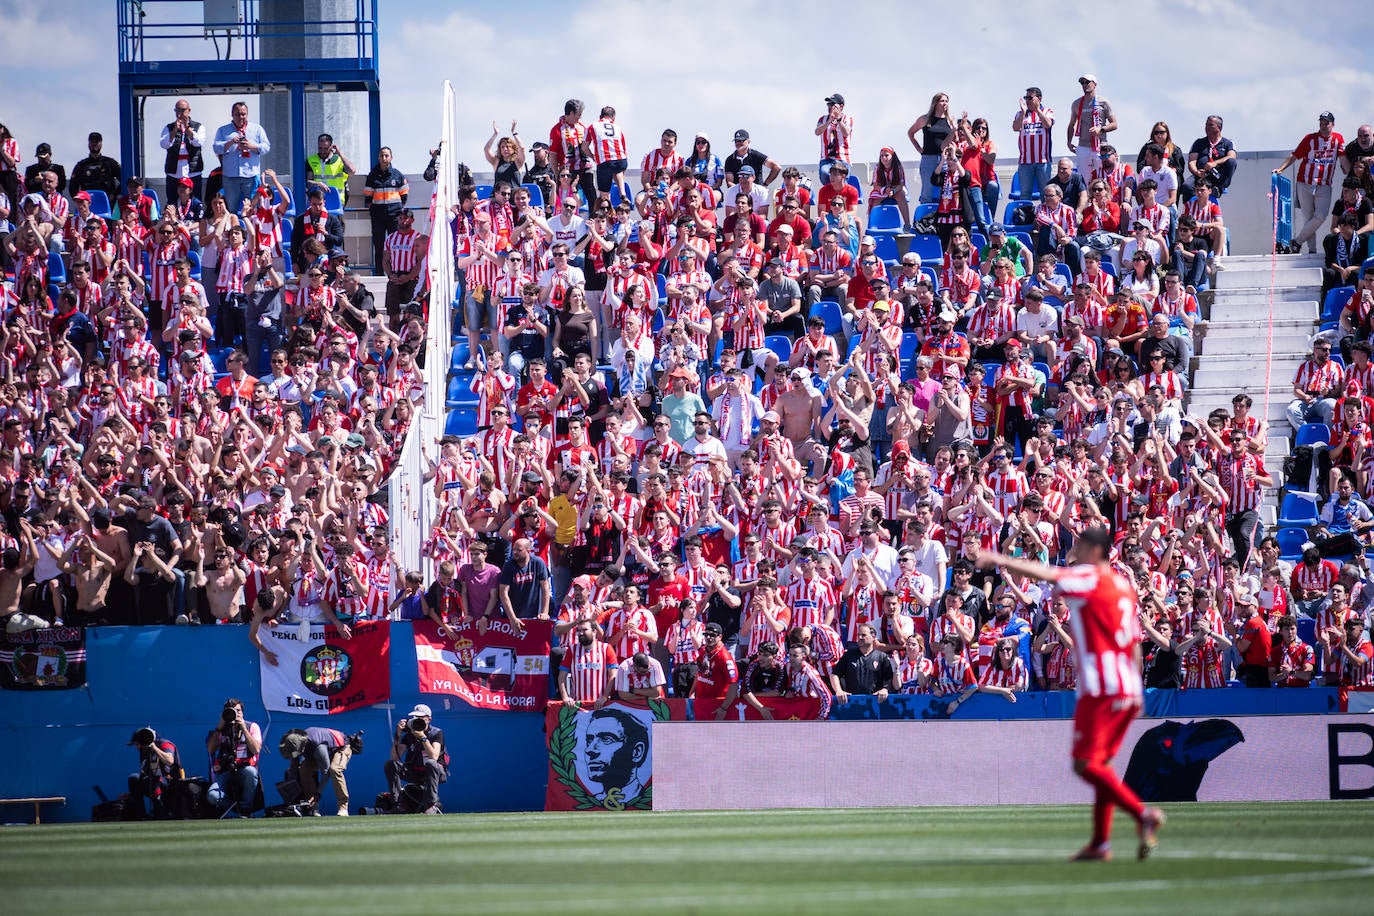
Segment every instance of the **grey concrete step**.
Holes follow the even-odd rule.
[[[1270,320],[1270,305],[1267,300],[1248,300],[1244,298],[1229,298],[1224,300],[1219,299],[1213,304],[1209,321],[1216,323],[1248,323],[1257,328],[1267,328]],[[1272,315],[1274,321],[1312,321],[1319,318],[1320,312],[1314,293],[1305,290],[1300,292],[1302,297],[1273,302]]]
[[[1261,255],[1243,255],[1227,256],[1225,260],[1228,270],[1222,276],[1230,273],[1232,267],[1257,269],[1261,265],[1267,268],[1271,261],[1271,255],[1263,254]],[[1305,267],[1322,267],[1322,260],[1319,255],[1311,254],[1299,255],[1277,255],[1277,265],[1284,268]],[[1224,278],[1221,282],[1225,285]]]

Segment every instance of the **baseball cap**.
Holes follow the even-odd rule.
[[[429,706],[423,703],[417,705],[409,712],[408,717],[415,717],[432,718],[432,712]]]
[[[875,312],[886,312],[890,311],[890,304],[884,300],[879,300],[873,303],[872,308]]]
[[[706,132],[702,131],[698,131],[695,135],[695,139],[700,139],[705,140],[710,144],[710,137]]]
[[[742,177],[747,175],[750,176],[755,176],[757,171],[751,166],[746,164],[738,170],[738,175]]]
[[[1319,119],[1333,123],[1336,121],[1333,113],[1329,111],[1324,111],[1319,114]]]
[[[768,410],[760,417],[761,421],[773,422],[774,423],[780,423],[780,416],[775,410]]]
[[[593,590],[595,581],[592,576],[584,574],[574,578],[570,584],[573,587],[577,587],[589,591]]]
[[[360,448],[365,445],[365,441],[361,435],[357,433],[351,433],[345,440],[344,444],[348,448]]]
[[[189,177],[183,177],[179,179],[179,184],[186,187],[190,188],[194,188],[194,181]]]
[[[824,100],[827,105],[833,104],[844,105],[845,101],[844,96],[837,92],[829,96]]]
[[[1000,223],[993,223],[989,228],[989,235],[1004,235],[1007,233],[1004,225]]]
[[[330,260],[347,259],[349,256],[343,248],[334,248],[330,250],[328,257]]]
[[[1079,77],[1079,81],[1082,82],[1086,81],[1096,83],[1097,79],[1095,75],[1090,73],[1085,73]]]
[[[769,260],[766,266],[770,267],[777,266],[783,266],[784,264],[783,259],[775,257],[770,259]]]
[[[952,323],[957,320],[957,316],[955,312],[949,309],[943,309],[937,314],[937,319],[941,321],[947,321]]]
[[[73,199],[78,200],[84,200],[88,202],[92,199],[87,192],[83,190],[74,195]]]
[[[745,129],[737,129],[734,134],[734,141],[749,140],[750,138],[750,133]],[[698,136],[703,136],[699,134]]]
[[[723,630],[719,623],[712,622],[705,624],[704,633],[719,636],[723,634]]]
[[[1073,315],[1065,319],[1066,324],[1075,324],[1081,327],[1085,326],[1085,323],[1082,317],[1077,315]]]
[[[1020,340],[1014,337],[1007,340],[1004,345],[1004,348],[1008,350],[1014,349],[1018,350],[1022,348],[1022,344]]]
[[[47,142],[41,142],[36,146],[35,155],[40,156],[51,153],[51,145]]]
[[[551,148],[547,144],[542,141],[537,141],[532,144],[531,151],[548,150]]]

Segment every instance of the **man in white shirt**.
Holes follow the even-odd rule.
[[[587,224],[585,219],[578,215],[579,199],[575,196],[569,195],[563,201],[557,213],[547,220],[547,225],[553,236],[552,243],[555,247],[560,242],[575,250],[579,243],[587,234]]]
[[[683,443],[683,450],[694,456],[693,471],[704,473],[710,461],[716,459],[729,463],[729,456],[722,441],[711,434],[712,417],[704,411],[696,414],[693,419],[693,435]]]
[[[627,700],[661,698],[666,681],[665,674],[659,661],[642,652],[638,652],[618,665],[614,677],[614,688],[618,698]]]
[[[1020,339],[1032,354],[1034,360],[1048,364],[1053,361],[1059,326],[1058,314],[1054,308],[1044,303],[1044,294],[1039,288],[1029,288],[1024,295],[1024,306],[1016,313],[1015,336]]]
[[[842,576],[846,581],[853,576],[855,563],[860,556],[867,559],[871,565],[877,581],[884,590],[891,589],[900,573],[898,552],[893,548],[880,542],[878,524],[870,520],[862,523],[859,530],[859,544],[845,556],[842,566]]]
[[[753,435],[755,423],[764,415],[765,411],[759,399],[743,385],[744,372],[736,367],[727,371],[725,391],[716,398],[712,407],[712,416],[732,468],[736,466],[741,455],[748,450]]]

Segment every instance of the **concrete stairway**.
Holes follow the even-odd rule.
[[[1206,326],[1197,350],[1198,358],[1189,398],[1189,412],[1202,418],[1215,408],[1231,409],[1231,398],[1242,391],[1254,400],[1253,413],[1269,421],[1269,439],[1264,465],[1280,483],[1282,462],[1289,452],[1291,433],[1284,411],[1291,398],[1292,376],[1310,351],[1310,337],[1318,329],[1321,258],[1314,255],[1279,256],[1275,265],[1269,256],[1239,256],[1226,258],[1227,271],[1219,272]],[[1277,506],[1276,491],[1268,495],[1262,513],[1266,526],[1273,526]],[[1272,297],[1272,355],[1269,359],[1270,307]]]

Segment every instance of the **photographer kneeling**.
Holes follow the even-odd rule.
[[[218,810],[223,811],[236,803],[239,815],[247,817],[254,809],[260,784],[260,778],[257,765],[262,742],[259,724],[244,719],[242,702],[235,697],[225,700],[221,719],[207,739],[207,748],[213,759],[214,781],[207,793],[208,801]]]
[[[442,730],[433,726],[431,710],[426,704],[418,704],[398,726],[392,749],[391,759],[386,762],[384,769],[390,792],[396,803],[395,813],[439,813],[438,786],[447,780],[448,757]],[[408,790],[403,792],[402,782]]]

